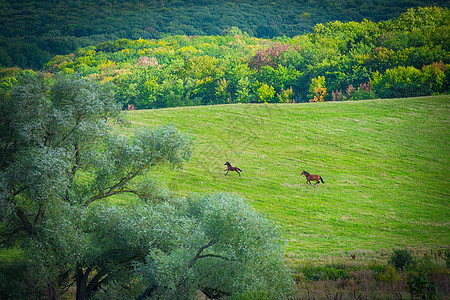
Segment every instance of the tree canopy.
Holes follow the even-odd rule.
[[[77,300],[95,296],[99,298],[132,298],[143,299],[147,297],[192,298],[200,291],[209,296],[261,295],[271,298],[289,294],[292,288],[289,274],[282,260],[283,240],[277,228],[238,197],[225,194],[195,196],[179,200],[150,177],[151,168],[164,163],[179,167],[191,157],[192,140],[172,126],[138,129],[131,135],[124,135],[118,128],[126,123],[114,99],[111,87],[82,77],[61,75],[48,77],[25,71],[9,82],[4,82],[0,90],[0,244],[2,251],[0,262],[0,298],[59,298],[62,294],[75,290]]]
[[[177,35],[200,36],[219,35],[233,27],[237,27],[254,37],[263,38],[272,38],[280,36],[294,37],[300,34],[310,33],[316,24],[336,21],[346,22],[353,21],[360,22],[365,19],[375,22],[396,18],[408,8],[429,5],[448,6],[448,2],[435,0],[396,1],[382,0],[359,1],[355,0],[286,0],[282,1],[260,0],[221,1],[217,0],[203,1],[182,1],[178,0],[148,1],[103,0],[99,1],[77,0],[56,0],[50,1],[28,0],[0,0],[0,66],[41,69],[46,62],[56,55],[72,54],[77,48],[95,45],[102,42],[120,39],[157,39]]]

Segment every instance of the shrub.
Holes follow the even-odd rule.
[[[349,278],[349,273],[352,272],[358,271],[358,268],[349,268],[345,266],[304,266],[301,271],[305,279],[310,280],[316,281],[321,280],[332,280],[334,281],[340,278]]]
[[[400,270],[408,267],[414,265],[414,259],[409,251],[405,249],[395,249],[394,252],[391,257],[391,262],[397,270]]]
[[[441,62],[438,63],[434,63],[430,65],[422,67],[422,70],[424,78],[424,81],[430,88],[434,93],[443,93],[449,90],[449,83],[447,79],[446,73],[448,73],[448,65],[445,65]]]
[[[450,268],[450,249],[446,249],[444,252],[444,255],[443,255],[446,262],[446,267],[449,268]]]
[[[272,101],[276,93],[274,88],[270,85],[270,86],[264,83],[262,83],[260,87],[257,90],[257,94],[258,102],[267,103]]]
[[[288,103],[293,102],[294,93],[292,89],[292,87],[291,87],[287,89],[282,88],[280,93],[278,94],[277,95],[278,98],[280,103]]]
[[[307,95],[314,98],[309,100],[311,102],[324,102],[324,99],[327,94],[327,90],[325,86],[325,77],[321,76],[317,76],[319,77],[311,79],[311,84],[309,89],[310,93],[311,94]]]
[[[407,281],[408,289],[412,296],[418,296],[424,299],[436,299],[437,290],[436,286],[433,281],[432,278],[434,271],[433,265],[431,261],[427,256],[425,258],[417,262],[413,269],[408,272],[407,277]]]
[[[400,277],[398,273],[395,268],[391,265],[389,265],[385,268],[384,272],[378,275],[377,278],[378,279],[381,281],[392,284],[398,283],[400,279]]]
[[[342,90],[335,90],[337,91],[332,91],[332,101],[341,101],[346,100],[346,98],[343,94]]]
[[[408,250],[404,249],[395,249],[392,254],[391,259],[390,261],[397,270],[400,270],[408,267],[414,265],[414,259]]]
[[[426,80],[422,71],[412,67],[400,67],[402,66],[386,70],[385,74],[380,74],[378,71],[374,73],[371,83],[378,96],[382,98],[390,98],[409,97],[430,95],[432,92],[430,85],[425,82]]]
[[[366,82],[366,83],[360,85],[358,89],[352,93],[352,95],[351,99],[354,100],[376,99],[376,95],[375,93],[372,89],[370,82]]]

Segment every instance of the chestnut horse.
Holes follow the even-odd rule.
[[[325,183],[322,178],[321,176],[317,175],[312,175],[309,173],[305,171],[304,171],[299,175],[305,175],[306,179],[307,179],[306,183],[312,184],[311,183],[310,181],[312,180],[316,181],[315,185],[319,183],[320,180],[323,183]]]
[[[223,164],[227,166],[226,174],[224,175],[227,175],[229,171],[236,171],[239,175],[240,176],[241,176],[240,173],[241,172],[243,171],[237,167],[232,167],[230,163],[229,162],[225,162],[227,163]]]

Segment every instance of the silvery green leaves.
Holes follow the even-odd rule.
[[[194,299],[198,289],[208,295],[233,296],[239,298],[245,295],[256,297],[265,297],[269,299],[281,299],[290,293],[292,287],[289,273],[282,260],[283,238],[277,228],[266,218],[247,205],[246,201],[237,196],[224,193],[201,196],[196,196],[186,199],[178,200],[172,205],[161,204],[151,208],[173,217],[165,223],[165,227],[173,228],[172,235],[178,231],[177,237],[178,243],[172,244],[166,244],[167,248],[153,247],[147,257],[147,264],[142,264],[138,270],[147,274],[147,280],[152,283],[157,282],[154,294],[173,299],[182,298],[188,295]],[[177,222],[172,220],[175,215]]]
[[[153,166],[164,163],[179,167],[191,157],[192,139],[181,133],[173,126],[162,126],[153,130],[144,128],[137,130],[132,137],[111,135],[104,139],[104,142],[91,152],[84,163],[84,170],[92,179],[87,182],[82,180],[76,184],[85,185],[84,192],[93,193],[87,200],[83,200],[85,205],[89,205],[96,200],[106,198],[113,195],[124,193],[132,193],[137,195],[142,198],[152,198],[148,193],[149,188],[143,188],[139,181]],[[141,191],[136,189],[137,185],[141,187]]]
[[[17,286],[35,283],[33,289],[50,299],[55,294],[62,295],[71,287],[76,287],[77,300],[93,296],[119,299],[152,296],[163,298],[195,298],[199,289],[209,296],[220,296],[281,298],[289,293],[291,286],[289,273],[282,261],[283,239],[276,227],[237,196],[225,194],[218,194],[176,199],[171,191],[162,186],[148,175],[153,167],[165,163],[179,168],[192,154],[192,139],[171,126],[162,126],[155,129],[144,128],[131,132],[120,131],[115,122],[120,114],[107,87],[76,77],[60,75],[50,78],[30,74],[18,79],[16,85],[0,92],[0,156],[0,210],[1,214],[0,247],[16,253],[16,262],[24,265],[14,282],[7,282],[6,294],[0,291],[0,298],[18,298]],[[130,193],[139,197],[127,198],[122,196]],[[0,279],[8,275],[0,268]]]

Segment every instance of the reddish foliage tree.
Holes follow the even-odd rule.
[[[262,66],[270,66],[274,68],[279,65],[279,61],[283,53],[287,52],[291,47],[295,51],[299,51],[299,47],[296,45],[292,47],[288,44],[278,43],[267,49],[260,49],[252,58],[249,63],[249,67],[253,69],[261,70]]]

